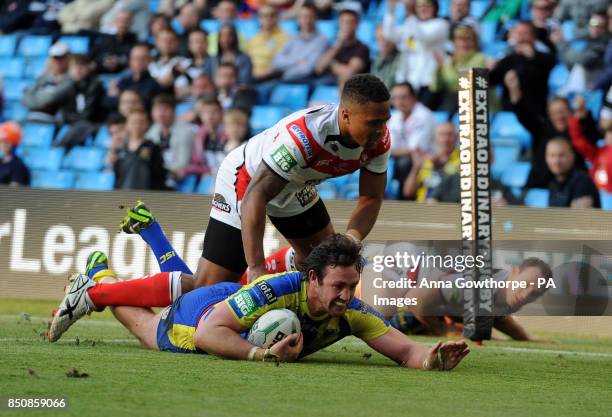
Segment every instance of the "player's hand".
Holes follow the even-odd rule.
[[[273,353],[278,357],[281,362],[291,362],[296,361],[303,348],[303,336],[301,332],[292,334],[286,337],[274,345],[270,350]]]
[[[265,267],[266,266],[262,266],[260,267],[249,267],[247,271],[247,283],[249,283],[262,276],[267,274]]]
[[[586,117],[588,113],[588,111],[585,98],[581,95],[577,94],[574,100],[574,106],[575,110],[574,112],[574,116],[579,119],[582,119]]]
[[[445,371],[450,370],[457,366],[460,362],[470,351],[465,341],[451,342],[441,342],[439,341],[432,347],[423,363],[423,370],[436,370]]]

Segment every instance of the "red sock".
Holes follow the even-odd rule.
[[[142,278],[125,281],[120,281],[108,283],[100,283],[89,289],[87,292],[92,302],[96,307],[115,306],[156,307],[165,307],[172,303],[170,291],[170,273],[166,272],[162,272],[157,274]]]
[[[271,274],[288,271],[287,258],[287,253],[291,248],[291,246],[286,246],[269,256],[265,258],[265,268],[267,273]],[[247,282],[247,272],[245,271],[241,278],[240,283],[244,286]]]

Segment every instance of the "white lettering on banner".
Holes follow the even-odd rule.
[[[197,266],[202,254],[203,245],[204,237],[204,232],[199,232],[201,233],[196,233],[189,239],[186,252],[187,256],[183,258],[187,265]]]
[[[74,269],[79,270],[86,264],[89,254],[94,251],[101,251],[108,255],[109,252],[110,240],[108,231],[102,227],[94,226],[89,226],[84,228],[79,235],[78,240],[79,243],[89,244],[89,245],[79,250],[75,260],[75,264]]]
[[[10,235],[11,227],[11,223],[4,223],[0,225],[0,246],[1,248],[2,238],[5,237],[6,237]]]
[[[71,272],[73,261],[73,256],[63,256],[56,260],[56,255],[61,254],[72,255],[75,250],[75,236],[73,231],[68,225],[55,225],[47,230],[43,242],[43,251],[42,255],[43,265],[47,271],[52,271],[57,274],[66,274]]]
[[[276,238],[275,239],[276,230],[270,223],[266,223],[264,235],[264,252],[266,257],[270,255],[279,249],[280,245],[280,241]]]
[[[120,277],[140,277],[144,276],[145,268],[146,244],[139,235],[130,235],[123,233],[115,235],[113,243],[111,258],[113,269]],[[132,250],[127,250],[130,245]],[[131,259],[127,258],[131,255]]]
[[[25,229],[27,217],[27,211],[24,209],[16,209],[14,213],[12,242],[10,256],[10,269],[15,271],[24,272],[40,272],[41,267],[40,260],[23,258],[23,254],[25,237]]]

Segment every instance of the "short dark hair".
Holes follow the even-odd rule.
[[[218,107],[218,108],[222,109],[222,105],[221,104],[217,97],[213,95],[207,95],[209,96],[205,96],[198,98],[197,103],[198,106],[200,107],[205,105],[209,105]]]
[[[410,82],[404,81],[405,82],[401,82],[394,85],[393,88],[404,87],[402,88],[407,88],[409,91],[411,96],[416,96],[416,93],[414,88]]]
[[[106,124],[109,126],[121,124],[125,124],[126,120],[126,119],[122,114],[118,113],[112,113],[108,118]]]
[[[363,266],[362,255],[361,257],[362,246],[359,242],[343,234],[335,233],[324,240],[312,250],[308,256],[301,262],[299,269],[306,278],[311,270],[316,273],[318,282],[322,283],[326,267],[331,266],[341,266],[345,267],[354,266],[357,272],[361,273]]]
[[[81,65],[88,65],[92,63],[92,61],[91,57],[87,54],[71,54],[70,57],[71,62]]]
[[[540,259],[535,257],[531,257],[524,260],[519,267],[519,270],[522,272],[525,268],[530,267],[536,267],[540,269],[541,277],[544,278],[552,278],[553,274],[551,268],[547,263]]]
[[[376,76],[369,74],[357,74],[349,78],[344,85],[341,95],[341,102],[350,101],[355,102],[358,104],[364,104],[368,102],[378,102],[376,103],[386,102],[391,98],[388,90],[384,83]]]
[[[339,12],[338,16],[342,16],[344,14],[349,14],[355,17],[355,18],[358,22],[360,20],[360,16],[358,12],[354,10],[346,8],[344,9],[343,9]]]
[[[153,103],[152,101],[153,106],[158,105],[166,105],[172,107],[176,107],[176,100],[174,96],[170,94],[164,93],[157,95],[153,98]]]

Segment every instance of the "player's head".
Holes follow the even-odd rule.
[[[344,85],[341,96],[340,115],[341,133],[346,132],[352,140],[362,147],[368,149],[373,148],[379,139],[384,137],[387,122],[390,117],[390,95],[384,83],[375,76],[367,74],[357,74],[348,79]]]
[[[300,269],[307,278],[309,282],[308,296],[311,303],[332,316],[338,316],[343,314],[352,298],[359,282],[362,269],[361,244],[343,234],[333,234],[315,247],[301,264]]]
[[[546,291],[547,287],[543,285],[538,285],[538,279],[543,278],[548,279],[553,277],[552,271],[549,265],[540,259],[535,257],[531,257],[522,262],[521,264],[513,267],[508,281],[526,282],[526,288],[520,288],[513,290],[506,288],[497,292],[496,297],[501,304],[511,312],[516,312],[525,305],[534,301]]]

